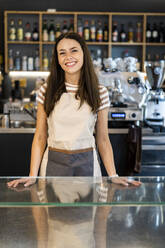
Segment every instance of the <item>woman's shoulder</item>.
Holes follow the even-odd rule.
[[[97,86],[99,87],[99,91],[100,93],[107,92],[108,94],[108,91],[106,87],[104,85],[100,84]]]
[[[42,103],[40,104],[44,104],[46,90],[47,88],[47,82],[43,83],[45,84],[42,84],[37,93],[37,97],[36,98],[37,102]]]
[[[110,107],[110,103],[109,94],[107,88],[103,85],[99,84],[99,91],[101,103],[100,104],[100,108],[99,106],[98,111],[102,110],[106,108]]]

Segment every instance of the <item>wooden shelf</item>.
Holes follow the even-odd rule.
[[[144,61],[145,63],[147,49],[149,46],[154,47],[165,47],[165,43],[146,43],[146,28],[148,20],[147,18],[160,17],[165,17],[165,13],[160,13],[130,12],[89,12],[79,11],[81,12],[73,11],[58,11],[54,12],[40,11],[4,11],[4,19],[5,41],[4,45],[5,49],[5,72],[9,73],[8,72],[8,54],[9,46],[15,45],[22,45],[20,46],[27,45],[38,45],[39,49],[40,63],[41,72],[43,70],[42,65],[43,51],[46,46],[53,45],[56,43],[50,41],[46,42],[42,41],[42,31],[43,19],[47,16],[54,16],[53,18],[61,16],[61,18],[64,16],[73,16],[74,22],[74,31],[77,32],[77,24],[79,17],[85,16],[94,18],[98,16],[99,18],[102,16],[104,20],[106,18],[109,28],[109,42],[94,42],[90,41],[85,43],[90,46],[102,46],[102,47],[106,46],[107,52],[108,57],[112,56],[113,48],[118,47],[130,46],[131,48],[136,49],[140,48],[142,52],[141,55],[141,67],[144,71]],[[38,16],[39,30],[39,41],[8,41],[8,19],[11,15],[17,15],[21,16],[25,15],[32,15]],[[138,16],[140,18],[142,25],[142,35],[143,39],[142,42],[112,42],[112,32],[113,18],[117,19],[118,16],[120,20],[122,16],[125,19],[133,17],[134,15],[138,20]]]
[[[112,42],[111,45],[114,46],[112,45],[123,46],[141,46],[144,44],[142,42],[138,43],[140,42]]]
[[[111,43],[107,42],[91,42],[93,41],[89,42],[87,40],[86,44],[89,45],[109,45]]]
[[[22,45],[29,44],[40,44],[40,42],[38,41],[7,41],[8,44],[24,44]]]
[[[48,41],[46,42],[42,41],[41,44],[48,45],[53,45],[57,42],[53,41],[55,42]]]
[[[165,43],[155,43],[149,42],[151,43],[145,43],[146,46],[165,46]]]

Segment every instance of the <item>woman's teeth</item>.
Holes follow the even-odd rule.
[[[64,65],[68,66],[72,66],[76,64],[76,62],[69,62]]]

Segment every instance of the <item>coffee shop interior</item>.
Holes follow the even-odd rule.
[[[0,0],[0,227],[0,247],[5,248],[15,247],[26,248],[34,248],[38,247],[49,248],[125,248],[164,248],[165,238],[165,146],[165,0],[159,0],[114,0],[89,0],[80,1],[32,0],[24,1]],[[29,187],[20,184],[16,187],[7,187],[9,181],[16,177],[23,179],[29,175],[31,148],[36,126],[37,100],[40,88],[48,79],[53,49],[59,35],[68,32],[76,32],[84,38],[89,49],[95,72],[101,85],[107,88],[111,105],[108,110],[108,134],[113,150],[116,173],[114,177],[109,177],[98,154],[102,174],[102,178],[88,177],[38,177],[34,184]],[[117,180],[126,180],[127,186],[120,185]]]

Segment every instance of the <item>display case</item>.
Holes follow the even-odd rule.
[[[128,248],[137,247],[152,247],[163,248],[165,239],[164,233],[165,223],[164,219],[165,215],[165,177],[134,177],[128,178],[129,181],[134,180],[141,181],[141,186],[137,187],[130,185],[126,187],[112,183],[110,178],[66,177],[59,178],[51,177],[47,178],[37,178],[37,182],[33,185],[25,188],[22,184],[15,188],[8,188],[6,183],[16,178],[0,178],[0,196],[0,218],[1,232],[0,239],[2,247],[12,247],[15,245],[24,248],[33,247],[47,247],[51,248],[55,247],[100,247],[104,248],[111,247],[117,247],[119,248],[127,246]]]

